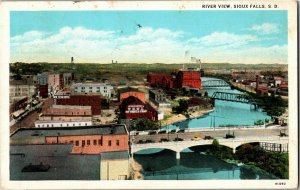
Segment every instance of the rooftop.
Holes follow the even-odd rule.
[[[100,176],[100,155],[80,155],[70,154],[73,145],[67,144],[52,144],[50,145],[16,145],[10,146],[10,179],[13,180],[99,180]],[[35,170],[38,168],[45,168],[37,166],[47,166],[47,170]],[[25,171],[26,168],[30,170]]]
[[[124,87],[126,88],[122,88],[118,89],[119,93],[133,92],[141,92],[139,89],[130,87]]]
[[[70,105],[52,105],[51,109],[52,108],[57,109],[81,109],[90,110],[91,108],[91,106],[84,106]]]
[[[124,159],[128,159],[129,157],[129,155],[127,151],[118,151],[114,152],[109,152],[101,153],[101,160],[109,160]]]
[[[85,86],[112,86],[110,84],[104,83],[89,82],[84,82],[86,83],[74,83],[73,82],[72,87]]]
[[[94,135],[123,134],[128,134],[127,129],[125,125],[117,124],[113,124],[111,125],[86,126],[82,127],[80,126],[74,127],[70,127],[48,128],[21,128],[11,135],[11,142],[17,142],[21,139],[23,143],[23,140],[28,139],[32,139],[34,138],[39,139],[43,138],[47,136],[77,136],[90,135]]]

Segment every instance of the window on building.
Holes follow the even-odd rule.
[[[116,143],[117,146],[119,146],[119,140],[117,140]]]
[[[85,146],[85,140],[82,140],[82,147]]]
[[[70,141],[70,144],[73,144],[74,142],[75,141]]]
[[[67,124],[67,128],[69,125],[70,124]]]
[[[47,127],[49,127],[49,124],[47,124]]]
[[[102,146],[102,139],[98,139],[98,145]]]
[[[108,141],[108,146],[111,146],[111,140]]]
[[[87,145],[90,145],[90,140],[87,140]]]
[[[75,144],[77,146],[79,146],[79,141],[76,141]]]
[[[60,124],[61,127],[64,125]]]
[[[75,126],[75,124],[72,125]]]
[[[93,145],[96,145],[97,144],[97,140],[93,140]]]

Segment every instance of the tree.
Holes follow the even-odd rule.
[[[141,119],[134,120],[132,123],[132,129],[135,130],[139,131],[150,130],[155,130],[159,128],[161,126],[156,122],[154,122],[150,120],[145,118],[141,118]]]

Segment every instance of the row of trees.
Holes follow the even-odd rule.
[[[281,179],[288,179],[289,175],[288,174],[288,168],[289,164],[288,159],[288,154],[286,153],[272,152],[268,152],[262,149],[259,145],[254,145],[248,144],[242,145],[238,150],[237,149],[235,155],[230,148],[223,146],[219,145],[218,140],[214,139],[212,145],[205,148],[207,154],[215,156],[220,159],[224,159],[237,160],[243,163],[253,165],[262,169],[269,173],[270,173]]]

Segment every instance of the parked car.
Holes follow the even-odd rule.
[[[178,133],[184,133],[186,131],[183,129],[181,129],[176,132]]]
[[[144,142],[147,143],[153,143],[154,141],[150,139],[148,139]]]
[[[160,142],[167,142],[170,141],[166,138],[162,138],[161,137]]]
[[[226,134],[225,138],[227,139],[231,138],[235,138],[235,135],[233,134]]]
[[[205,135],[204,140],[209,140],[214,139],[210,136],[206,136]]]
[[[174,140],[175,141],[183,141],[183,139],[181,138],[176,137]]]
[[[162,130],[157,132],[159,133],[157,134],[165,134],[166,132],[166,130]]]
[[[174,130],[169,131],[169,133],[176,133],[176,129],[172,129]]]
[[[193,136],[191,140],[198,141],[196,140],[200,140],[202,139],[198,136],[194,136],[194,138]]]
[[[155,131],[151,131],[147,134],[152,135],[153,135],[158,133]]]
[[[139,144],[143,144],[146,143],[142,140],[140,140],[136,143]]]

